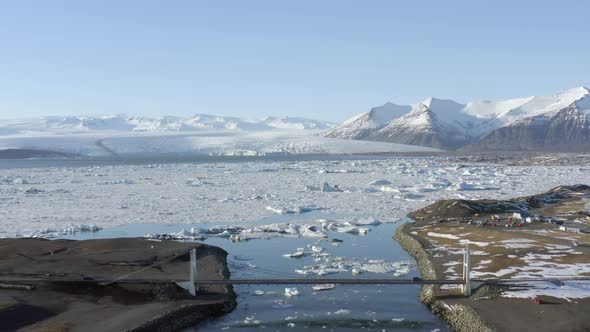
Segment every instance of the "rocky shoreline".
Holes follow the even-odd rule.
[[[437,298],[434,285],[424,285],[421,289],[419,297],[420,301],[429,307],[432,312],[443,317],[454,331],[461,332],[488,332],[493,331],[477,314],[473,309],[467,306],[455,304],[451,305],[447,304],[444,300]],[[421,274],[424,279],[437,279],[437,275],[429,254],[425,249],[419,238],[417,238],[410,234],[408,228],[412,226],[409,222],[398,227],[394,235],[394,239],[399,242],[403,249],[411,255],[416,261]]]

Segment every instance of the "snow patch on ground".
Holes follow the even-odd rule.
[[[512,287],[508,290],[502,293],[502,297],[515,298],[535,298],[539,296],[551,296],[551,297],[567,299],[569,302],[573,299],[581,299],[590,297],[590,281],[565,281],[560,285],[550,282],[531,282]]]

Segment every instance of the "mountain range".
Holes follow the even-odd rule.
[[[329,122],[293,117],[268,117],[258,120],[251,120],[234,117],[228,117],[203,114],[198,114],[191,117],[166,116],[161,118],[137,117],[118,114],[116,115],[88,116],[46,117],[36,119],[14,120],[0,120],[0,135],[24,134],[40,132],[76,132],[99,131],[136,132],[160,132],[164,131],[183,132],[190,131],[223,130],[264,131],[278,129],[294,129],[305,130],[310,129],[325,130],[334,126]]]
[[[158,118],[121,115],[48,117],[20,120],[0,120],[0,136],[33,136],[44,133],[53,134],[100,132],[192,132],[221,130],[240,131],[268,131],[280,129],[305,130],[312,136],[320,132],[324,137],[333,138],[385,142],[421,146],[446,150],[475,151],[535,151],[542,150],[565,151],[590,151],[590,90],[582,86],[546,96],[535,96],[497,101],[482,101],[462,103],[447,99],[430,98],[412,105],[399,105],[389,102],[358,115],[338,126],[328,122],[296,117],[270,117],[254,120],[205,114],[197,114],[190,117],[168,116]]]
[[[425,146],[449,150],[487,151],[494,150],[529,150],[590,151],[590,90],[585,87],[578,87],[547,96],[536,96],[498,101],[489,101],[469,102],[465,104],[446,99],[429,98],[415,105],[397,105],[389,102],[368,112],[357,115],[344,123],[327,131],[323,136],[337,138],[378,141]]]

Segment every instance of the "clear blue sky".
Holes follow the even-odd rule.
[[[0,0],[0,118],[56,115],[121,113],[149,116],[207,113],[248,117],[271,115],[301,116],[336,121],[340,121],[384,102],[413,103],[431,96],[450,98],[460,101],[507,98],[549,93],[590,83],[590,1],[441,1],[356,1],[280,0],[258,1],[153,1],[143,0],[59,1]]]

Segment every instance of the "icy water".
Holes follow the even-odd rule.
[[[229,330],[250,331],[266,330],[273,331],[293,330],[322,331],[356,330],[379,331],[448,331],[446,324],[418,301],[419,285],[337,285],[334,289],[323,291],[313,291],[310,285],[240,285],[235,287],[238,305],[233,312],[221,318],[209,321],[185,332]],[[286,258],[282,256],[313,244],[322,247],[325,253],[347,259],[375,259],[393,262],[414,260],[391,237],[400,223],[375,225],[365,236],[330,232],[326,239],[284,237],[236,242],[221,238],[209,238],[203,242],[223,248],[229,253],[228,261],[233,278],[303,278],[293,270],[315,264],[311,255],[300,258]],[[77,239],[142,236],[148,233],[174,233],[191,227],[218,226],[210,224],[154,225],[140,224],[109,228],[95,233],[80,233],[67,237]],[[249,224],[265,224],[287,222],[294,220],[343,217],[315,211],[301,215],[280,215],[259,220]],[[349,271],[325,276],[333,278],[395,278],[392,273],[364,273],[354,277]],[[296,287],[300,294],[296,296],[285,296],[285,287]],[[411,278],[419,275],[414,264],[409,274],[397,278]],[[331,244],[334,238],[344,241],[336,245]]]
[[[537,193],[558,185],[587,182],[589,169],[585,166],[514,166],[491,164],[463,163],[441,156],[271,156],[247,158],[227,158],[177,159],[173,157],[157,159],[81,159],[0,161],[0,211],[4,212],[0,222],[0,237],[27,236],[58,237],[72,230],[88,229],[88,224],[104,228],[96,233],[78,233],[72,237],[78,239],[97,238],[134,237],[157,233],[177,233],[183,229],[270,224],[305,223],[324,228],[317,219],[329,219],[344,223],[356,218],[386,222],[397,221],[408,213],[440,199],[455,198],[473,199],[482,198],[503,199]],[[299,296],[287,297],[284,286],[237,286],[238,306],[233,313],[198,328],[205,331],[225,329],[250,330],[335,330],[352,329],[430,331],[447,329],[446,325],[419,303],[417,286],[338,286],[331,290],[316,293],[308,286],[298,285]],[[406,261],[414,262],[391,237],[398,225],[385,223],[371,229],[365,237],[327,230],[328,238],[284,237],[235,243],[223,238],[210,237],[205,242],[226,249],[233,278],[301,277],[295,270],[311,271],[304,266],[329,263],[332,270],[347,270],[328,276],[350,278],[352,269],[372,260],[384,260],[388,273],[373,273],[368,270],[357,277],[364,278],[409,278],[419,275],[414,267],[408,270]],[[313,206],[322,210],[300,214],[274,215],[278,211],[299,211]],[[294,253],[304,247],[307,256],[289,259],[282,256]],[[326,183],[341,190],[325,191],[312,189]],[[311,245],[322,247],[327,256],[311,254]],[[344,241],[334,247],[331,242],[334,237]]]
[[[150,156],[143,157],[139,156],[135,157],[90,157],[68,158],[42,158],[20,159],[4,159],[0,160],[0,169],[25,168],[82,167],[129,165],[174,164],[181,163],[236,163],[259,162],[290,162],[321,161],[364,160],[376,160],[394,158],[398,158],[405,154],[386,154],[360,154],[350,155],[328,154],[314,154],[282,155],[278,154],[254,156],[213,156],[205,155],[183,156],[173,154],[156,157]],[[435,154],[423,154],[426,155],[437,155]]]
[[[74,238],[134,237],[157,233],[175,233],[193,227],[236,226],[300,222],[312,223],[323,228],[315,219],[332,219],[343,224],[354,218],[376,219],[383,222],[397,221],[410,212],[440,199],[457,198],[470,199],[487,198],[504,199],[538,193],[559,185],[586,183],[590,169],[586,166],[514,166],[495,164],[465,163],[442,156],[282,156],[179,159],[173,157],[154,159],[0,160],[0,237],[60,236],[72,230],[89,229],[88,224],[104,228],[97,233],[78,233]],[[236,286],[239,306],[234,312],[199,328],[207,331],[224,329],[255,330],[265,328],[273,331],[290,329],[331,330],[353,329],[430,331],[447,329],[445,324],[418,302],[418,286],[354,286],[350,285],[315,293],[307,286],[296,286],[301,295],[288,297],[281,286]],[[361,278],[392,277],[408,278],[419,275],[415,268],[408,270],[406,261],[413,261],[391,238],[398,224],[385,223],[371,229],[366,236],[328,231],[328,239],[285,237],[234,243],[222,238],[210,238],[204,242],[227,249],[232,277],[302,277],[296,271],[330,260],[332,270],[347,270],[329,277],[352,277],[352,269],[370,260],[383,259],[390,268],[388,273],[362,273]],[[304,248],[309,253],[311,244],[323,247],[326,259],[312,253],[296,260],[282,257]],[[273,215],[285,211],[295,212],[311,208],[322,210],[303,214]],[[325,184],[338,190],[314,190]],[[330,243],[335,237],[344,241],[336,247]]]

